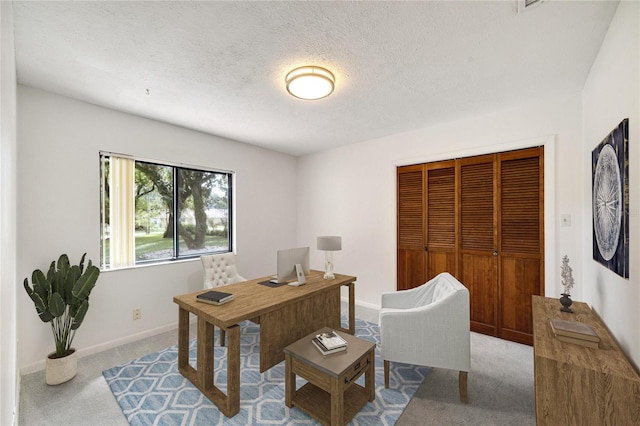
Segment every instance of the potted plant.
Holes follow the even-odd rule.
[[[79,265],[71,265],[66,254],[61,255],[57,262],[53,261],[50,265],[46,276],[39,268],[33,271],[31,280],[33,288],[29,284],[28,277],[24,281],[24,288],[34,303],[38,315],[43,322],[49,322],[52,329],[56,350],[47,356],[45,369],[46,383],[50,385],[61,384],[73,378],[77,370],[77,355],[75,349],[71,347],[76,331],[82,323],[89,307],[89,295],[97,281],[100,270],[89,261],[85,270],[84,266],[86,252],[81,259]]]

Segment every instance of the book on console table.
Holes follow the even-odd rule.
[[[554,334],[557,338],[563,337],[596,343],[596,347],[600,340],[600,338],[592,327],[587,324],[574,321],[568,321],[554,318],[550,320],[551,327]]]
[[[215,305],[221,305],[230,301],[233,299],[233,294],[217,291],[212,290],[195,296],[198,301]]]
[[[312,340],[313,345],[318,349],[321,354],[326,355],[332,354],[344,351],[346,351],[347,347],[346,345],[341,346],[333,348],[334,349],[327,349],[320,341],[316,336]]]
[[[595,348],[599,348],[599,344],[598,342],[582,339],[565,336],[556,334],[555,337],[559,340],[565,342],[581,345],[586,347]]]

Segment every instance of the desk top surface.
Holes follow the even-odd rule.
[[[323,279],[323,272],[313,270],[306,277],[307,281],[306,285],[296,286],[285,285],[278,287],[269,287],[258,283],[270,279],[270,277],[263,277],[238,283],[213,288],[212,290],[234,294],[234,299],[222,305],[213,305],[197,301],[196,296],[209,290],[201,290],[191,293],[175,296],[173,301],[182,308],[218,326],[228,327],[243,321],[258,317],[263,314],[311,296],[319,292],[326,291],[355,282],[357,277],[338,274],[331,280]]]

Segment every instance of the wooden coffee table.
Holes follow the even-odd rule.
[[[347,350],[329,355],[322,355],[310,340],[318,334],[333,330],[325,327],[299,340],[285,348],[285,403],[287,407],[296,406],[324,424],[337,425],[344,425],[362,408],[367,401],[375,401],[375,344],[343,332],[337,331],[348,343]],[[296,375],[305,379],[309,382],[296,391]],[[365,373],[365,386],[363,387],[354,382]]]

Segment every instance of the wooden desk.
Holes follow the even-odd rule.
[[[270,279],[266,277],[216,288],[216,290],[233,294],[235,298],[231,302],[218,306],[196,301],[196,296],[206,290],[173,297],[179,307],[178,330],[178,366],[180,373],[188,379],[228,417],[238,414],[240,403],[240,336],[238,324],[246,320],[256,320],[260,325],[260,371],[263,372],[285,359],[283,348],[314,331],[325,326],[354,334],[355,330],[354,287],[355,277],[337,274],[333,280],[324,280],[322,271],[311,271],[306,284],[298,287],[291,286],[269,287],[257,283]],[[214,325],[218,327],[227,334],[227,395],[218,389],[213,382]],[[197,369],[188,364],[189,329],[189,313],[197,315]],[[349,286],[349,329],[342,328],[340,322],[341,303],[339,290],[343,286]]]
[[[533,295],[534,355],[535,395],[537,425],[640,425],[640,378],[602,321],[584,302],[574,302],[571,307],[575,314],[561,312],[559,300]],[[591,348],[558,340],[553,334],[549,322],[552,317],[589,324],[596,332],[601,340],[599,349]]]

